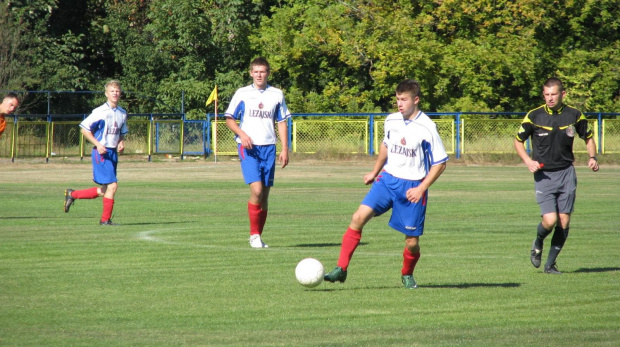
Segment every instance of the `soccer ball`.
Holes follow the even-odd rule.
[[[323,281],[325,272],[322,264],[319,260],[312,258],[305,258],[298,263],[295,270],[295,274],[297,279],[300,284],[306,287],[311,288],[318,286]]]

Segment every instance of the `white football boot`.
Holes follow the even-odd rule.
[[[249,242],[252,248],[268,248],[269,246],[265,244],[262,240],[260,235],[258,234],[253,234],[255,235],[251,235],[249,239]]]

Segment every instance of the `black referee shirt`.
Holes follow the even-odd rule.
[[[557,111],[551,110],[546,104],[528,112],[523,121],[516,137],[518,141],[522,142],[526,141],[528,137],[531,137],[533,150],[532,159],[544,164],[543,171],[552,171],[566,168],[573,164],[574,160],[573,147],[574,138],[576,135],[585,140],[593,136],[592,130],[588,130],[587,120],[581,111],[569,106],[563,105],[561,109]]]

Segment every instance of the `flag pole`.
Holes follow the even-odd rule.
[[[218,101],[216,96],[214,103],[215,101],[215,113],[214,132],[213,138],[214,140],[214,162],[217,163],[217,134],[218,110]]]
[[[217,85],[215,85],[215,86],[208,98],[205,104],[206,106],[210,105],[211,102],[215,102],[215,118],[213,130],[213,148],[214,152],[215,162],[217,162],[217,129],[218,113],[217,115],[218,107],[218,96]]]

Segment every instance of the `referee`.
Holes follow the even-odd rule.
[[[596,146],[592,131],[588,129],[587,121],[582,112],[563,103],[566,92],[560,79],[553,77],[548,79],[543,86],[543,96],[545,104],[529,112],[524,119],[514,141],[516,151],[530,171],[534,174],[536,199],[541,211],[542,220],[537,229],[537,234],[532,246],[530,259],[534,267],[540,267],[544,240],[553,230],[553,235],[544,272],[550,274],[561,274],[556,265],[556,260],[568,236],[571,213],[573,212],[576,193],[577,179],[573,164],[574,160],[573,148],[574,136],[584,139],[589,156],[588,167],[596,172],[599,168],[596,157]],[[532,159],[528,155],[523,144],[530,137],[533,150]]]

